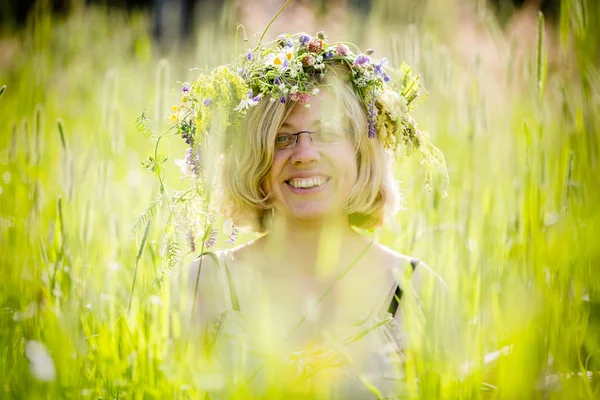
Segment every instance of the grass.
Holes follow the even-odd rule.
[[[194,256],[181,241],[173,251],[173,232],[164,230],[168,219],[159,184],[139,163],[154,153],[154,143],[136,132],[136,119],[147,106],[156,132],[164,130],[176,82],[188,79],[188,67],[214,66],[228,58],[234,48],[234,29],[225,33],[215,24],[202,24],[195,47],[167,50],[161,57],[149,34],[149,17],[142,14],[127,15],[99,8],[76,8],[70,15],[58,18],[39,5],[24,28],[2,34],[0,52],[16,52],[0,67],[0,301],[0,390],[3,398],[196,398],[224,378],[217,367],[204,360],[196,342],[185,343],[192,299],[178,285],[187,278],[184,267]],[[423,190],[423,173],[415,161],[398,162],[397,174],[404,188],[407,209],[376,234],[381,242],[401,252],[420,257],[442,275],[453,293],[448,305],[459,329],[452,332],[427,332],[432,341],[441,340],[452,343],[448,359],[411,358],[409,368],[422,376],[420,391],[411,395],[423,398],[598,398],[600,362],[600,181],[597,176],[600,136],[600,72],[598,62],[600,6],[593,1],[563,0],[557,27],[545,36],[543,15],[538,15],[537,37],[520,38],[520,44],[494,41],[497,58],[475,57],[472,63],[453,41],[464,27],[443,15],[457,15],[459,8],[452,2],[431,1],[415,18],[416,26],[397,25],[394,21],[407,21],[389,1],[374,1],[374,12],[361,29],[367,42],[397,65],[405,58],[420,75],[430,95],[414,116],[445,155],[451,177],[447,198]],[[172,159],[185,151],[180,140],[162,142],[160,151],[171,158],[163,165],[166,190],[184,188]],[[486,13],[473,17],[484,37],[504,38]],[[481,368],[484,355],[504,348],[492,367]],[[461,376],[459,366],[471,363],[470,374]],[[240,243],[253,236],[240,234]]]

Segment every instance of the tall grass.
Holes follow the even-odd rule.
[[[406,210],[375,235],[385,244],[405,254],[417,255],[439,272],[450,287],[451,299],[443,310],[450,310],[458,328],[452,332],[427,332],[430,337],[453,342],[451,357],[443,363],[417,358],[410,361],[423,380],[412,396],[426,398],[595,398],[599,397],[600,345],[600,181],[598,174],[600,115],[599,34],[593,29],[600,21],[600,6],[593,1],[563,0],[558,26],[546,31],[543,15],[537,16],[536,34],[511,43],[483,7],[469,16],[478,37],[494,47],[493,55],[475,50],[480,42],[464,42],[465,25],[444,16],[461,15],[460,2],[431,1],[407,14],[387,0],[375,1],[372,15],[361,25],[361,40],[398,65],[403,58],[418,72],[430,95],[414,116],[445,155],[451,177],[447,198],[424,190],[422,167],[412,160],[399,160],[396,171],[404,189]],[[149,35],[149,17],[95,8],[80,8],[60,19],[38,5],[25,28],[0,38],[5,50],[16,45],[21,49],[0,69],[0,305],[0,398],[197,398],[226,378],[218,368],[204,361],[198,345],[186,338],[192,300],[179,284],[187,279],[186,265],[194,255],[182,244],[172,253],[164,203],[160,184],[139,163],[154,151],[154,143],[136,132],[136,120],[143,108],[149,107],[155,133],[164,129],[175,82],[189,79],[188,67],[216,65],[231,56],[234,32],[222,32],[217,25],[202,24],[195,50],[159,52]],[[177,140],[160,145],[170,158],[164,165],[164,183],[170,188],[184,188],[172,159],[185,151]],[[502,348],[494,362],[482,367],[484,356]]]

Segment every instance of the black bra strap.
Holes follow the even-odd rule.
[[[399,305],[399,301],[401,300],[403,293],[402,288],[401,290],[400,285],[396,284],[396,289],[393,297],[389,306],[388,311],[392,316],[395,316],[397,310]],[[420,260],[418,259],[412,259],[410,262],[413,272],[414,272],[417,266],[420,262]]]

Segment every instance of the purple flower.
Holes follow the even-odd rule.
[[[280,81],[278,77],[276,77],[274,83],[275,85],[279,85],[280,83]]]
[[[374,65],[374,72],[376,75],[385,76],[385,73],[384,69],[388,62],[386,58],[382,58],[379,63],[375,64]]]
[[[191,252],[195,252],[196,250],[195,237],[193,232],[191,231],[193,230],[189,230],[186,235],[186,238],[191,251]]]
[[[288,61],[286,60],[285,60],[282,65],[283,69],[286,69],[289,65]]]
[[[208,97],[204,100],[203,104],[206,106],[210,106],[211,102],[212,104],[212,99],[209,97]]]
[[[312,38],[308,35],[304,34],[299,37],[299,41],[301,45],[306,45]]]
[[[229,235],[229,239],[225,242],[232,245],[234,245],[238,234],[238,229],[234,226],[233,225],[231,234]]]
[[[254,96],[253,91],[251,88],[248,94],[248,99],[251,99],[253,103],[258,103],[262,97],[262,94],[259,93],[258,95]]]
[[[185,159],[186,165],[187,163],[188,168],[193,174],[197,176],[199,172],[199,168],[200,154],[198,153],[194,154],[194,152],[192,148],[188,148],[187,153]]]
[[[333,55],[334,54],[330,51],[329,51],[327,52],[326,52],[324,56],[325,56],[326,59],[331,59]]]
[[[369,126],[369,138],[371,138],[372,139],[376,137],[376,125],[372,120]]]
[[[218,231],[216,228],[212,228],[210,233],[208,239],[205,243],[206,247],[210,248],[214,246],[216,241],[216,237],[218,233]]]
[[[285,104],[286,102],[285,96],[282,96],[280,100],[281,103]]]
[[[183,87],[183,91],[184,93],[188,92],[190,88],[190,84],[187,82],[186,82]]]
[[[385,82],[389,82],[390,81],[390,77],[385,74],[384,75],[384,80]]]
[[[372,99],[370,103],[367,115],[368,125],[369,126],[368,130],[368,134],[369,138],[376,138],[376,119],[377,115],[376,102],[376,97],[373,91],[371,91]]]
[[[361,66],[361,67],[368,63],[370,60],[368,56],[364,55],[358,55],[355,60],[354,63],[354,65]]]
[[[252,61],[253,56],[251,51],[250,50],[247,54],[246,59],[250,61],[251,59]]]
[[[277,42],[280,47],[293,47],[293,41],[286,35],[281,35],[277,37]]]
[[[191,151],[194,143],[193,138],[194,134],[193,127],[193,123],[191,119],[186,123],[185,121],[180,125],[180,129],[183,131],[181,135],[183,139],[185,139],[186,144],[190,146],[190,148],[188,148],[188,155],[186,156],[186,160],[189,160],[191,156]]]

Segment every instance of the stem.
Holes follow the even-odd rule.
[[[204,252],[205,245],[205,241],[203,239],[202,244],[198,269],[196,276],[196,280],[195,284],[193,300],[192,309],[190,319],[193,320],[195,309],[199,284],[200,275],[201,271],[203,258],[202,255]]]
[[[136,258],[136,263],[132,285],[131,291],[130,292],[130,296],[128,304],[128,313],[131,309],[131,307],[134,290],[135,285],[140,261],[144,250],[150,228],[150,224],[153,219],[148,219],[140,245],[138,251]]]
[[[291,1],[292,0],[287,0],[286,2],[281,8],[271,21],[269,23],[263,32],[259,40],[257,48],[258,46],[259,48],[265,35],[269,28],[272,24],[278,17],[288,5]]]
[[[247,40],[247,35],[244,26],[238,23],[236,27],[235,37],[234,42],[234,53],[233,58],[237,57],[238,55],[238,49],[237,51],[238,43],[238,33],[240,28],[243,30],[244,34],[244,39]]]
[[[544,16],[542,12],[538,12],[538,17],[537,58],[537,88],[539,92],[539,98],[541,99],[543,95],[544,91],[546,72],[546,59],[544,51],[543,35],[544,33]]]

